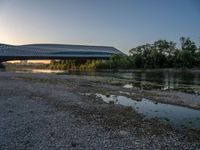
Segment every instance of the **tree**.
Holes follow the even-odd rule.
[[[188,51],[193,55],[194,55],[197,49],[197,47],[193,41],[191,41],[189,37],[185,38],[187,37],[181,37],[180,39],[181,45],[181,49],[184,51]]]
[[[143,54],[144,51],[151,48],[151,45],[147,43],[147,44],[139,46],[130,50],[129,51],[130,56],[131,55],[138,54]]]
[[[183,65],[185,65],[182,67],[189,67],[189,68],[193,67],[196,63],[197,60],[196,55],[197,51],[197,47],[194,42],[189,39],[191,38],[182,37],[180,38],[181,46],[182,53],[181,56],[182,57],[181,60]]]
[[[200,67],[200,45],[199,48],[198,47],[195,57],[196,55],[195,60],[195,65],[199,67]]]

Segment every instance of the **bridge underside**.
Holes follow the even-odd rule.
[[[96,46],[73,45],[52,44],[36,44],[26,45],[16,46],[10,45],[0,44],[0,62],[10,61],[15,60],[63,60],[70,59],[81,60],[96,59],[105,60],[109,59],[113,55],[123,55],[123,53],[115,48],[114,47]]]

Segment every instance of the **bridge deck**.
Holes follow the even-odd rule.
[[[23,45],[19,46],[5,45],[0,45],[0,61],[17,60],[27,60],[32,59],[36,60],[45,59],[67,59],[71,58],[76,59],[109,59],[112,55],[116,54],[120,55],[124,55],[122,52],[113,47],[99,46],[94,46],[74,45],[69,45],[49,44],[34,44],[30,45]]]

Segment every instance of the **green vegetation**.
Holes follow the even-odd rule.
[[[180,47],[182,48],[177,48],[175,43],[171,41],[161,40],[156,41],[152,44],[148,44],[142,45],[132,49],[129,51],[130,55],[129,56],[115,55],[108,60],[107,61],[95,60],[79,61],[81,60],[70,60],[54,61],[53,60],[49,66],[50,69],[73,70],[84,70],[107,69],[140,69],[145,68],[143,69],[164,68],[187,68],[200,67],[200,48],[198,48],[194,42],[190,40],[190,38],[181,37],[180,40]]]
[[[47,66],[51,69],[66,70],[95,70],[98,65],[102,63],[102,61],[100,60],[74,60],[70,59],[68,60],[55,61],[51,61],[51,63]]]
[[[152,44],[147,44],[134,48],[129,51],[130,55],[128,56],[114,56],[108,61],[97,66],[97,69],[127,69],[144,68],[148,69],[155,68],[187,68],[200,67],[200,48],[197,48],[196,44],[190,40],[190,38],[181,37],[180,40],[181,44],[181,48],[179,50],[176,46],[176,43],[175,43],[171,41],[169,42],[165,40],[159,40],[157,41]]]

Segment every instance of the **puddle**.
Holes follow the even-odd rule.
[[[126,84],[122,87],[126,88],[130,88],[129,89],[134,87],[142,89],[150,90],[151,89],[161,89],[164,87],[160,86],[162,85],[156,84],[145,82],[131,82],[133,83]]]
[[[62,73],[64,71],[60,70],[50,70],[46,69],[48,70],[42,69],[32,69],[32,73]]]
[[[131,96],[132,95],[136,94],[137,93],[129,92],[119,91],[120,94],[123,94]]]
[[[186,127],[190,127],[200,129],[200,110],[197,110],[185,107],[169,104],[160,103],[149,100],[144,98],[140,101],[133,100],[133,99],[122,96],[110,95],[109,97],[101,94],[96,94],[96,96],[100,98],[107,103],[114,102],[114,104],[120,104],[126,106],[130,106],[139,113],[145,115],[146,118],[159,118],[164,121],[167,122],[171,123],[173,125],[181,127],[185,126]]]
[[[122,87],[126,88],[133,88],[133,85],[131,84],[127,84]]]
[[[180,92],[193,94],[200,95],[200,88],[198,87],[193,86],[189,85],[185,86],[187,85],[183,85],[180,87],[176,87],[172,85],[163,85],[148,83],[133,82],[133,83],[126,84],[122,87],[125,88],[130,89],[134,87],[147,90],[156,89],[164,91],[178,91]]]

